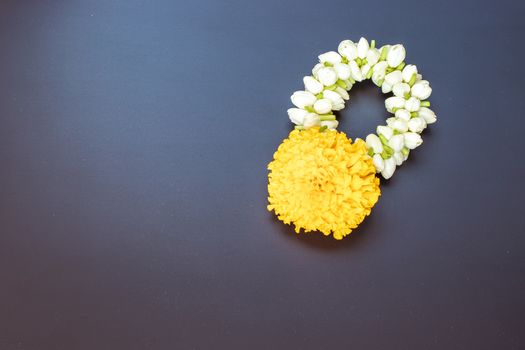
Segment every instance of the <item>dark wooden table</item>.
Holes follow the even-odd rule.
[[[525,126],[524,67],[525,4],[519,1],[241,1],[148,1],[130,0],[54,1],[6,0],[0,2],[0,349],[404,349],[525,349],[525,168],[523,159]],[[404,43],[408,52],[407,62],[416,63],[434,89],[431,101],[440,121],[424,134],[424,143],[388,183],[382,183],[382,195],[370,218],[350,237],[339,243],[316,234],[298,236],[266,211],[267,162],[291,127],[286,115],[291,93],[302,86],[302,76],[308,74],[318,54],[336,48],[339,40],[363,35],[382,43]],[[353,89],[349,106],[340,115],[342,129],[353,137],[363,137],[387,117],[380,91],[367,83]]]

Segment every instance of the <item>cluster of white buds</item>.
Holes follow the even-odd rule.
[[[338,52],[332,51],[319,55],[319,62],[312,70],[312,75],[303,77],[305,91],[295,91],[290,99],[296,107],[288,109],[288,115],[298,130],[316,126],[324,128],[335,129],[339,125],[333,112],[343,109],[349,97],[348,92],[356,82],[370,79],[386,93],[394,94],[385,100],[385,108],[395,116],[387,119],[387,125],[377,127],[377,134],[370,134],[365,138],[369,154],[373,159],[377,172],[387,179],[393,175],[397,166],[401,165],[408,157],[410,151],[423,143],[420,134],[428,124],[436,122],[436,115],[428,108],[431,104],[427,100],[432,91],[428,81],[422,79],[415,65],[405,65],[406,49],[401,45],[385,45],[378,49],[374,40],[369,43],[364,37],[356,43],[346,39],[339,44]]]

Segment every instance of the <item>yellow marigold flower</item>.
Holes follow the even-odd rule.
[[[303,131],[295,130],[290,133],[288,138],[283,141],[274,155],[274,160],[268,165],[269,173],[269,201],[268,210],[274,210],[279,219],[287,224],[293,223],[298,234],[301,228],[306,232],[319,231],[326,235],[333,233],[334,239],[341,239],[358,226],[370,212],[380,195],[379,180],[375,175],[376,171],[372,160],[368,155],[364,140],[357,140],[354,144],[344,133],[333,130],[322,131],[318,128],[311,128]]]

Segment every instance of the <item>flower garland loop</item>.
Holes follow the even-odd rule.
[[[340,239],[357,227],[370,212],[380,195],[378,172],[386,179],[391,178],[397,167],[407,160],[409,152],[422,144],[421,132],[430,124],[436,122],[436,115],[430,108],[429,97],[432,91],[429,82],[423,79],[415,65],[405,63],[406,49],[400,44],[377,47],[374,39],[369,43],[367,39],[362,38],[356,43],[346,39],[339,44],[338,52],[332,51],[318,55],[319,61],[312,70],[312,75],[303,77],[305,90],[293,92],[291,100],[295,107],[288,109],[289,118],[296,126],[274,154],[274,159],[269,165],[269,210],[275,212],[279,219],[288,224],[293,223],[297,233],[302,227],[306,232],[315,231]],[[394,115],[386,120],[387,125],[378,126],[375,134],[369,134],[364,141],[358,139],[353,143],[344,133],[336,131],[338,123],[333,112],[343,109],[350,97],[348,93],[355,83],[369,78],[385,93],[394,93],[385,99],[385,108]]]

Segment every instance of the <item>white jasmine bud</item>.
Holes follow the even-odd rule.
[[[393,159],[392,157],[385,160],[384,161],[384,167],[381,173],[384,179],[388,179],[391,178],[394,173],[396,168],[396,164],[394,158]]]
[[[411,64],[407,65],[403,68],[402,72],[403,82],[404,80],[407,84],[412,79],[413,75],[417,75],[417,67],[414,65]]]
[[[400,71],[396,70],[392,72],[385,75],[385,82],[389,84],[389,85],[393,87],[395,85],[401,82],[402,82],[402,75]]]
[[[380,154],[375,154],[373,157],[373,162],[376,169],[376,172],[379,173],[384,170],[384,161]]]
[[[337,63],[341,62],[341,57],[338,53],[333,51],[329,51],[318,56],[320,62],[323,63],[327,62],[333,65]]]
[[[385,106],[387,110],[387,111],[392,112],[395,110],[393,109],[403,108],[405,105],[405,99],[400,97],[394,96],[390,97],[385,100]]]
[[[426,123],[429,124],[436,122],[436,118],[437,120],[435,113],[430,109],[426,107],[421,107],[418,112],[419,117],[420,117],[425,120]]]
[[[366,138],[365,140],[367,147],[367,148],[371,148],[374,152],[376,154],[381,154],[383,151],[383,146],[381,141],[377,135],[373,134],[369,134]]]
[[[397,109],[395,113],[396,118],[407,121],[410,120],[411,116],[410,112],[404,109]]]
[[[349,79],[351,75],[351,71],[349,66],[347,64],[341,63],[336,63],[333,68],[334,68],[339,79],[344,80],[345,80]]]
[[[308,128],[321,125],[320,124],[320,116],[314,113],[309,113],[305,116],[303,126],[306,128]]]
[[[385,139],[389,140],[393,135],[393,129],[388,126],[381,126],[381,125],[376,128],[377,134],[381,135],[386,138]]]
[[[320,82],[325,86],[330,86],[336,83],[337,79],[337,75],[334,69],[330,67],[322,67],[317,73],[317,77],[319,81]]]
[[[291,100],[294,105],[299,108],[303,108],[307,106],[313,106],[317,99],[312,93],[305,91],[295,91],[291,97]]]
[[[320,124],[321,127],[325,126],[329,129],[334,130],[336,129],[338,125],[338,121],[336,120],[328,120],[326,121],[321,121]]]
[[[396,134],[398,135],[394,135],[389,139],[388,144],[395,152],[400,152],[404,146],[404,138],[402,134]]]
[[[409,85],[406,83],[401,82],[394,85],[392,90],[395,96],[401,97],[403,98],[407,98],[410,93],[411,89]]]
[[[421,100],[424,100],[428,98],[431,94],[432,90],[427,80],[422,80],[418,81],[412,86],[411,91],[412,96],[413,96]]]
[[[361,37],[358,43],[357,47],[358,57],[362,59],[366,58],[369,48],[369,44],[367,40],[365,38]]]
[[[413,118],[409,121],[408,122],[408,127],[411,132],[421,133],[426,127],[426,123],[422,118],[418,117],[414,118]]]
[[[374,74],[379,72],[383,73],[383,76],[387,75],[386,74],[386,70],[388,67],[387,63],[385,61],[381,61],[377,63],[373,66],[373,68]]]
[[[406,99],[405,108],[406,110],[410,112],[414,112],[419,110],[420,106],[420,100],[414,97],[410,97],[407,101]]]
[[[395,130],[396,130],[402,133],[408,131],[408,125],[407,121],[401,119],[395,118],[388,118],[387,121],[388,126]]]
[[[304,86],[305,84],[305,89],[313,94],[317,94],[323,91],[324,87],[321,83],[314,78],[310,76],[306,76],[303,78]]]
[[[387,93],[391,92],[392,90],[392,86],[385,81],[384,81],[382,85],[381,86],[382,93],[386,94]]]
[[[421,137],[419,134],[412,132],[408,132],[404,134],[405,144],[405,146],[409,149],[413,149],[417,147],[423,142]]]
[[[315,65],[312,69],[312,74],[315,78],[316,77],[319,70],[326,67],[323,65],[325,64],[319,63]]]
[[[404,155],[400,152],[395,152],[392,158],[394,158],[396,165],[399,166],[403,163],[405,159],[404,160]]]
[[[319,114],[326,114],[330,112],[332,107],[332,104],[330,100],[325,98],[318,100],[314,103],[313,107],[315,111]]]
[[[336,92],[329,90],[325,90],[323,93],[323,97],[330,100],[333,106],[334,105],[343,104],[344,106],[344,101],[342,97]]]
[[[351,70],[351,75],[354,80],[359,82],[363,80],[363,77],[361,71],[359,67],[355,61],[350,61],[349,64],[349,66]]]
[[[387,62],[390,67],[396,67],[400,65],[404,60],[406,56],[406,52],[404,46],[400,44],[398,44],[390,47],[390,48],[387,55]]]
[[[287,111],[290,121],[296,125],[303,125],[305,117],[309,114],[306,110],[298,108],[291,108],[287,110]]]
[[[339,54],[340,54],[348,59],[349,61],[354,59],[357,58],[357,46],[350,40],[344,40],[339,44],[338,49]]]
[[[368,64],[363,65],[361,68],[361,73],[363,77],[366,77],[369,72],[371,68],[370,64],[366,63]]]
[[[340,95],[344,100],[348,100],[349,99],[349,95],[347,91],[341,87],[337,86],[335,90],[334,91]]]
[[[373,66],[379,61],[380,53],[378,49],[376,48],[370,48],[368,52],[367,51],[366,59],[369,65]]]

